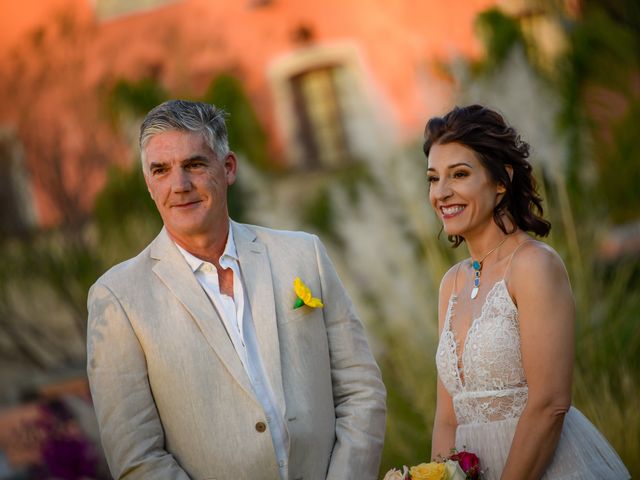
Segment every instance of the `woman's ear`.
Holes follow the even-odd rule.
[[[498,182],[497,187],[497,193],[500,195],[505,193],[506,191],[506,187],[502,182]],[[513,179],[513,167],[510,165],[505,165],[505,169],[509,177],[509,178],[510,183]]]

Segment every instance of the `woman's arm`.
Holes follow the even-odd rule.
[[[432,437],[432,443],[431,458],[435,459],[439,456],[445,457],[449,455],[451,450],[455,445],[455,434],[457,426],[457,422],[451,397],[439,378],[437,379],[437,402]],[[441,335],[448,306],[449,298],[453,290],[454,280],[458,267],[454,266],[444,276],[440,286],[439,297],[439,334]]]
[[[513,260],[509,288],[517,304],[520,329],[522,359],[529,390],[528,402],[520,418],[502,476],[503,480],[539,479],[544,473],[554,454],[562,429],[564,417],[571,404],[571,383],[574,349],[573,344],[575,310],[572,293],[565,268],[557,253],[547,246],[536,242],[523,246]]]
[[[444,457],[449,456],[453,447],[455,447],[455,436],[457,423],[451,397],[439,378],[437,384],[437,403],[432,436],[432,443],[431,458],[436,460],[439,456]]]

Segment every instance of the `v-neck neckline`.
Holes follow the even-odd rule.
[[[502,284],[506,290],[505,277],[495,282],[485,296],[483,304],[479,315],[473,318],[462,342],[459,342],[452,328],[452,318],[455,313],[454,310],[458,297],[457,293],[452,293],[449,299],[447,321],[447,331],[453,336],[454,354],[456,358],[456,374],[461,388],[465,390],[466,382],[466,375],[464,381],[462,374],[465,370],[464,360],[463,358],[466,351],[470,335],[475,327],[484,316],[489,298],[494,295],[497,290],[498,285]],[[513,301],[507,290],[507,295],[514,306]],[[462,349],[458,355],[460,345]]]

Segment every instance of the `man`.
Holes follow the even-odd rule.
[[[105,452],[114,478],[121,479],[364,479],[377,477],[385,426],[385,390],[358,317],[319,239],[301,232],[286,232],[235,223],[228,217],[227,188],[236,181],[237,159],[229,150],[223,112],[208,104],[172,100],[153,109],[142,124],[140,142],[145,181],[165,226],[153,242],[136,257],[112,268],[96,282],[89,292],[88,374]],[[306,285],[316,302],[293,288],[296,277]]]

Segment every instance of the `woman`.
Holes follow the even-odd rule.
[[[429,200],[455,247],[465,242],[471,257],[457,264],[446,273],[440,286],[439,307],[440,340],[436,357],[439,378],[431,457],[447,456],[453,446],[478,454],[486,479],[623,479],[631,477],[620,459],[604,438],[578,410],[571,406],[571,382],[573,362],[574,306],[570,284],[562,261],[554,250],[528,235],[547,236],[551,224],[542,218],[541,198],[537,194],[531,166],[528,162],[529,147],[498,113],[478,105],[455,109],[443,117],[432,118],[426,125],[424,151],[428,159]]]

